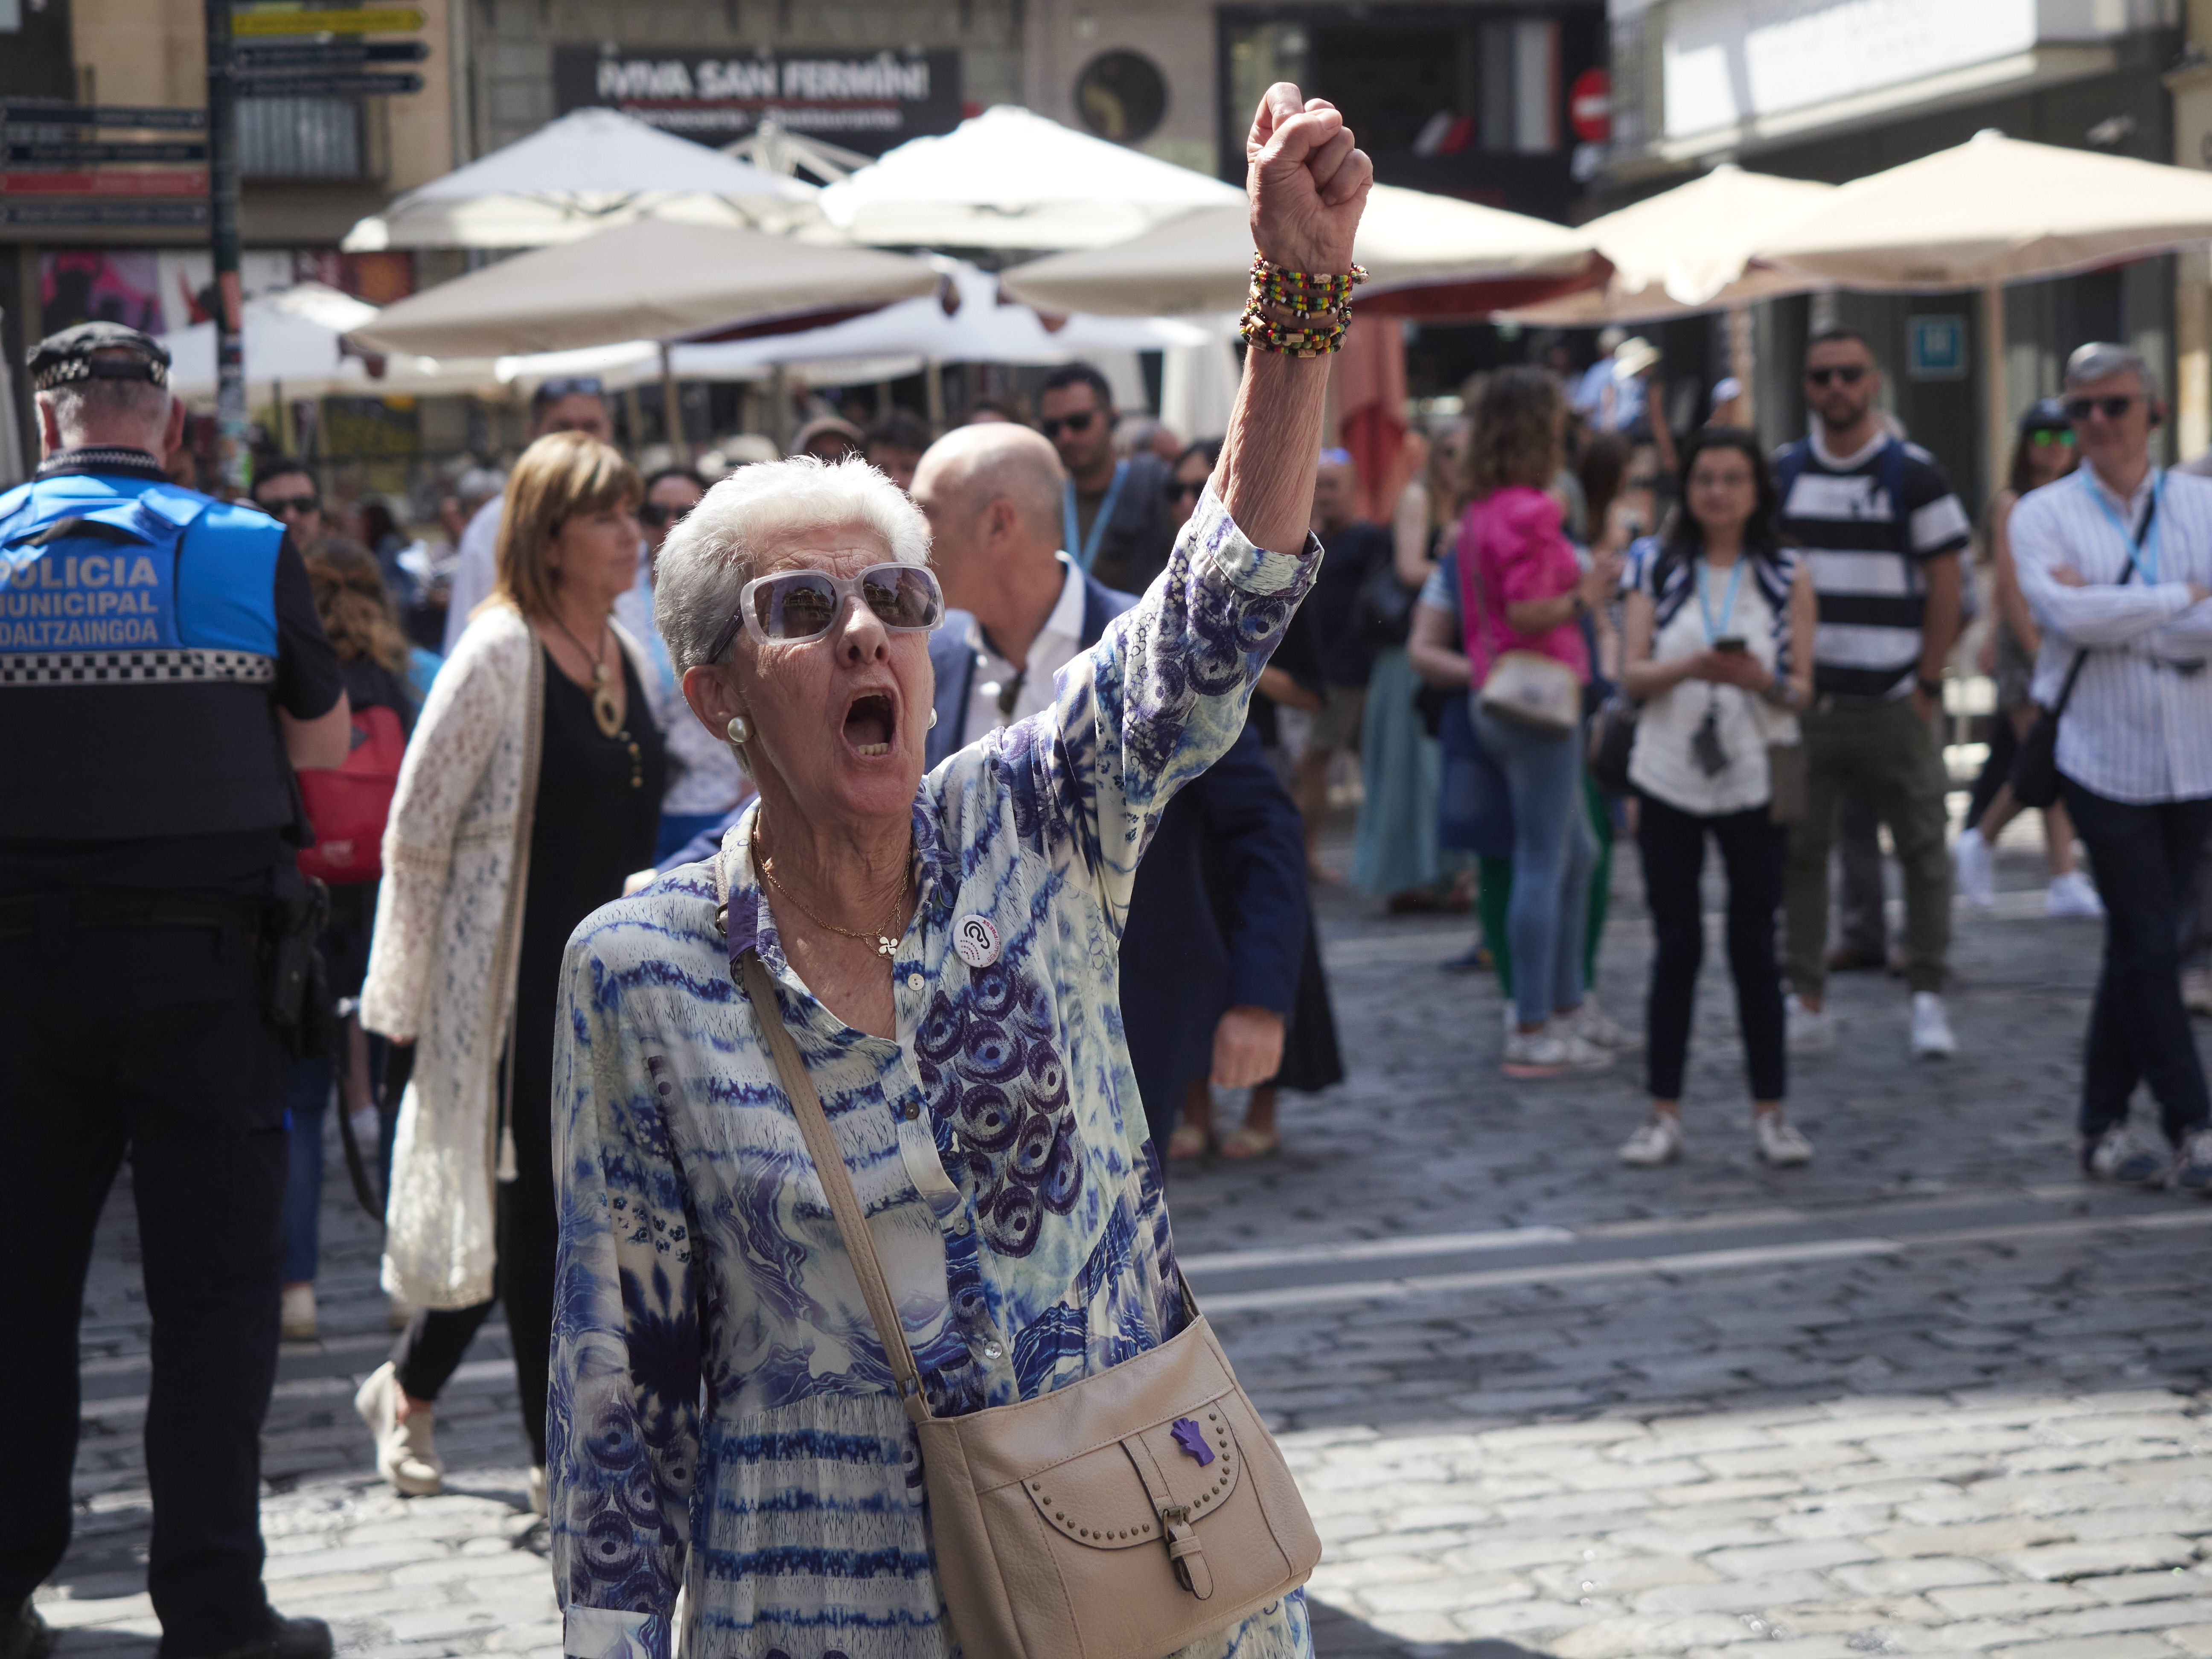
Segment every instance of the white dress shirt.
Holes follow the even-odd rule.
[[[495,550],[504,497],[496,494],[481,506],[465,528],[458,550],[457,565],[453,572],[443,638],[443,654],[450,658],[474,608],[490,594],[496,580]]]
[[[2212,796],[2212,601],[2192,602],[2188,584],[2212,586],[2212,479],[2154,468],[2127,501],[2120,501],[2085,463],[2076,472],[2026,495],[2015,507],[2008,527],[2022,592],[2045,633],[2031,694],[2045,708],[2056,702],[2077,651],[2089,652],[2059,727],[2056,759],[2060,771],[2084,787],[2113,800],[2139,805]],[[2160,506],[2140,568],[2124,586],[2132,540],[2154,486]],[[2077,588],[2060,583],[2051,573],[2069,566],[2089,584]]]
[[[990,645],[978,624],[970,623],[969,642],[979,656],[970,691],[964,738],[971,744],[1000,726],[1019,721],[1053,705],[1054,676],[1080,649],[1086,590],[1082,574],[1063,551],[1058,556],[1066,573],[1060,597],[1027,652],[1025,668],[1019,670]],[[1000,704],[1002,690],[1019,672],[1023,678],[1010,714],[1001,714]]]

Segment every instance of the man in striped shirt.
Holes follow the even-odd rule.
[[[1807,817],[1794,829],[1785,893],[1791,1046],[1802,1050],[1830,1046],[1834,1025],[1824,1008],[1829,907],[1828,867],[1839,791],[1848,780],[1863,780],[1892,835],[1905,877],[1912,1052],[1925,1057],[1948,1056],[1956,1048],[1942,1000],[1950,932],[1951,865],[1945,842],[1947,776],[1932,720],[1940,705],[1942,666],[1957,634],[1961,600],[1960,551],[1970,541],[1970,520],[1932,456],[1891,433],[1875,406],[1881,375],[1864,338],[1846,329],[1818,333],[1808,345],[1804,388],[1815,429],[1777,457],[1785,539],[1803,549],[1818,599],[1814,707],[1802,718],[1808,773]]]
[[[2080,1128],[2085,1173],[2212,1195],[2212,1105],[2179,981],[2182,900],[2212,820],[2212,480],[2153,466],[2149,433],[2162,414],[2145,360],[2128,347],[2095,343],[2079,349],[2068,363],[2065,401],[2082,464],[2072,475],[2023,496],[2008,526],[2022,592],[2044,633],[2031,695],[2047,709],[2057,706],[2076,659],[2081,665],[2058,724],[2056,761],[2065,802],[2089,854],[2107,910],[2105,955],[2085,1050]],[[2127,1125],[2131,1095],[2145,1081],[2160,1106],[2169,1150],[2135,1141]]]

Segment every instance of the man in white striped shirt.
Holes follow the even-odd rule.
[[[2105,957],[2087,1034],[2080,1125],[2085,1173],[2212,1195],[2212,1104],[2178,982],[2182,898],[2212,818],[2212,481],[2152,465],[2149,434],[2162,415],[2148,364],[2129,348],[2095,343],[2079,349],[2068,363],[2066,404],[2083,464],[2069,477],[2027,495],[2008,526],[2021,591],[2045,633],[2031,694],[2046,708],[2056,705],[2077,655],[2081,666],[2059,723],[2056,757],[2065,801],[2090,855],[2107,912]],[[2129,1099],[2141,1080],[2157,1099],[2171,1152],[2139,1143],[2128,1129]]]

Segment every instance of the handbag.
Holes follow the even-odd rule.
[[[2021,805],[2039,809],[2051,807],[2060,797],[2060,781],[2055,757],[2058,726],[2090,651],[2086,647],[2076,651],[2054,706],[2039,711],[2016,749],[2009,779],[2014,799]],[[2134,539],[2136,550],[2142,549],[2158,507],[2157,491],[2154,489]],[[2125,586],[2136,574],[2136,563],[2131,556],[2118,586]]]
[[[1620,690],[1607,698],[1592,720],[1587,739],[1586,766],[1594,782],[1607,793],[1620,795],[1630,793],[1629,769],[1642,703]]]
[[[1182,1283],[1188,1327],[1161,1346],[1036,1399],[952,1417],[933,1417],[848,1170],[763,964],[750,950],[740,958],[740,982],[765,1036],[921,1446],[934,1559],[950,1618],[966,1659],[1159,1659],[1275,1601],[1306,1581],[1321,1557],[1320,1541],[1279,1450],[1237,1381],[1226,1356]]]
[[[1364,575],[1355,599],[1355,628],[1361,642],[1372,649],[1385,649],[1404,646],[1409,638],[1413,613],[1418,597],[1416,591],[1407,589],[1398,577],[1391,548],[1386,544]]]

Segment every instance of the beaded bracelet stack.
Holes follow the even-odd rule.
[[[1366,278],[1366,271],[1356,264],[1342,275],[1319,275],[1282,269],[1255,255],[1247,305],[1241,317],[1239,332],[1249,347],[1299,357],[1316,357],[1338,350],[1350,320],[1352,290]],[[1289,321],[1278,321],[1269,312],[1288,313]]]

